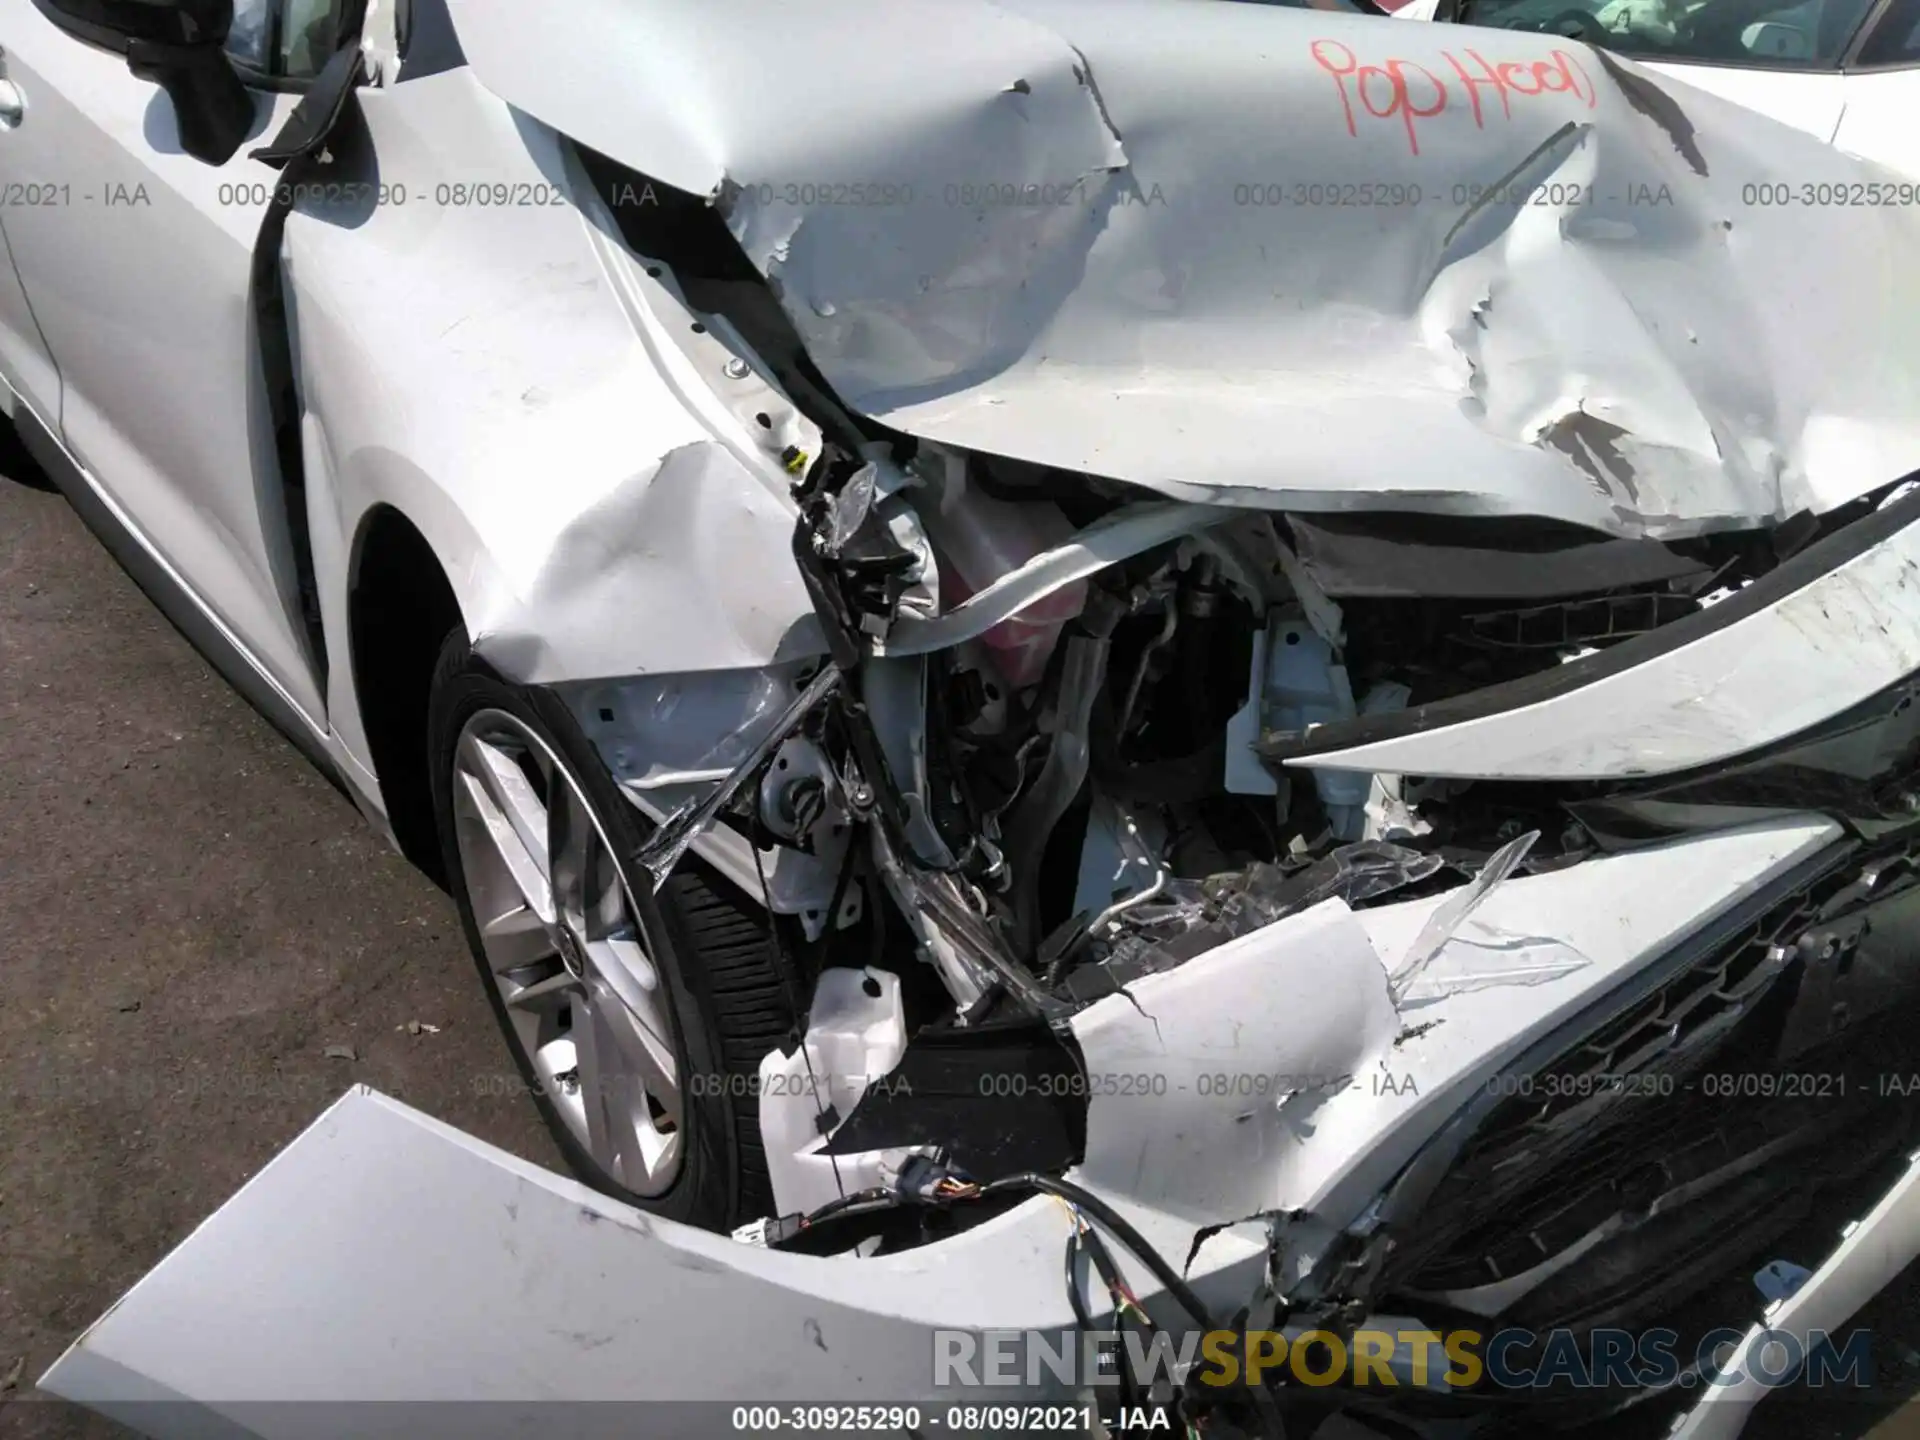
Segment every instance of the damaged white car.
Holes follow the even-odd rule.
[[[1303,1434],[1330,1412],[1395,1433],[1558,1424],[1636,1405],[1688,1410],[1688,1434],[1729,1434],[1766,1385],[1743,1356],[1838,1324],[1920,1250],[1915,849],[1920,825],[1920,223],[1911,204],[1777,208],[1755,187],[1891,185],[1891,173],[1575,40],[1217,0],[373,0],[1,0],[2,372],[15,426],[168,612],[453,895],[513,1056],[585,1189],[372,1096],[348,1096],[83,1338],[44,1384],[168,1433],[326,1434],[286,1399],[1063,1400],[1105,1381],[1201,1434]],[[1005,1389],[933,1363],[957,1332],[1355,1335],[1671,1330],[1685,1362],[1539,1395],[1395,1357],[1389,1378],[1182,1365],[1156,1381],[1024,1369]],[[634,1331],[635,1295],[672,1303]]]

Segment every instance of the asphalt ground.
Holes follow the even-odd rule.
[[[366,1083],[519,1155],[557,1168],[559,1155],[522,1094],[447,897],[376,837],[354,806],[219,677],[154,608],[57,495],[0,479],[0,1379],[16,1378],[0,1409],[0,1431],[47,1438],[130,1434],[66,1403],[34,1397],[31,1384],[84,1328],[353,1083]]]
[[[356,810],[188,647],[54,493],[34,487],[34,471],[7,436],[1,439],[0,540],[0,1433],[56,1440],[127,1435],[110,1422],[35,1392],[32,1383],[81,1331],[351,1084],[367,1083],[508,1150],[550,1166],[558,1157],[514,1080],[448,899],[375,837]],[[1763,1404],[1747,1434],[1765,1440],[1920,1439],[1920,1273],[1910,1269],[1857,1321],[1875,1329],[1876,1387],[1866,1395]]]

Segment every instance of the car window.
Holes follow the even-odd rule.
[[[1655,60],[1682,60],[1783,69],[1830,69],[1836,67],[1874,0],[1805,0],[1783,5],[1780,0],[1462,0],[1457,18],[1464,23],[1532,31],[1576,38],[1626,55]]]
[[[233,21],[226,48],[233,60],[250,76],[273,82],[295,82],[313,79],[338,47],[349,0],[235,0]]]
[[[1920,66],[1920,0],[1896,0],[1867,35],[1855,63],[1855,68]]]

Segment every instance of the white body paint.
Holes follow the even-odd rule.
[[[1907,207],[1766,212],[1739,202],[1753,183],[1877,181],[1886,173],[1833,150],[1821,101],[1789,127],[1543,38],[1475,33],[1474,47],[1524,77],[1569,76],[1558,94],[1454,78],[1461,36],[1330,13],[1158,0],[770,4],[566,0],[566,24],[533,7],[454,0],[469,64],[413,77],[375,35],[378,83],[359,92],[364,174],[419,200],[292,217],[285,240],[324,658],[299,623],[291,535],[247,345],[246,270],[261,208],[222,200],[276,178],[244,153],[215,170],[177,152],[165,98],[19,0],[0,0],[0,49],[26,118],[0,137],[0,181],[145,186],[150,206],[5,208],[0,363],[13,410],[38,419],[103,508],[242,657],[377,818],[384,806],[349,651],[354,556],[377,516],[402,515],[438,560],[478,653],[515,681],[561,687],[632,800],[653,813],[723,776],[765,709],[755,681],[825,644],[793,555],[792,451],[818,454],[823,438],[743,340],[627,247],[572,142],[694,194],[715,193],[748,260],[772,280],[807,353],[847,408],[910,435],[1106,481],[1136,504],[942,614],[902,621],[883,649],[920,655],[973,639],[1043,595],[1240,510],[1377,510],[1556,519],[1620,536],[1678,538],[1832,509],[1920,467],[1920,224]],[[770,1253],[644,1216],[373,1095],[344,1098],[76,1343],[43,1383],[163,1434],[324,1434],[323,1413],[255,1404],[283,1399],[940,1399],[927,1371],[933,1329],[1067,1328],[1057,1209],[1034,1201],[948,1241],[870,1260]],[[1800,814],[1501,883],[1397,1008],[1385,980],[1444,897],[1302,912],[1086,1008],[1071,1025],[1093,1071],[1149,1071],[1190,1089],[1140,1103],[1095,1095],[1078,1179],[1177,1257],[1199,1228],[1267,1208],[1311,1211],[1287,1262],[1302,1274],[1502,1064],[1841,837],[1831,819]],[[1824,719],[1920,667],[1914,542],[1903,533],[1758,615],[1566,699],[1312,762],[1427,776],[1577,778],[1660,773],[1740,753]],[[1361,1083],[1242,1119],[1198,1092],[1214,1073],[1407,1075],[1412,1091]],[[1448,103],[1427,117],[1370,115],[1330,59],[1419,65]],[[1194,1282],[1226,1314],[1266,1266],[1265,1245],[1228,1231],[1201,1249]],[[1819,1321],[1856,1305],[1911,1248],[1902,1239],[1840,1258]],[[1294,203],[1287,188],[1359,175],[1400,203]],[[1480,189],[1559,184],[1587,197],[1554,207],[1475,207]],[[553,203],[478,208],[441,197],[450,184],[518,186]],[[805,913],[831,869],[774,871],[774,908]],[[755,877],[747,841],[715,833],[697,843],[736,885]],[[650,741],[669,693],[690,695],[688,728]],[[260,144],[295,103],[260,96]],[[505,1404],[469,1432],[522,1423]],[[637,1317],[671,1287],[671,1319]],[[1157,1315],[1169,1301],[1128,1267]],[[1904,1192],[1880,1218],[1908,1224]]]

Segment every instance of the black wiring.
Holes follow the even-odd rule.
[[[1028,1172],[996,1180],[981,1188],[981,1197],[1021,1190],[1031,1190],[1054,1195],[1073,1204],[1111,1233],[1125,1248],[1139,1259],[1204,1332],[1224,1328],[1217,1325],[1196,1293],[1158,1251],[1154,1249],[1134,1227],[1096,1195],[1068,1181],[1034,1172]]]
[[[1076,1262],[1083,1251],[1107,1290],[1113,1316],[1109,1332],[1114,1337],[1121,1405],[1125,1407],[1135,1405],[1140,1399],[1136,1378],[1127,1362],[1125,1339],[1129,1295],[1110,1252],[1096,1230],[1086,1223],[1078,1210],[1073,1210],[1073,1226],[1067,1240],[1066,1275],[1070,1302],[1079,1329],[1084,1333],[1094,1333],[1098,1329],[1087,1308],[1078,1280]],[[1153,1331],[1153,1323],[1142,1315],[1147,1331]]]
[[[1127,1320],[1125,1307],[1119,1303],[1119,1297],[1115,1295],[1112,1333],[1115,1340],[1115,1350],[1120,1403],[1123,1408],[1135,1406],[1139,1402],[1138,1387],[1129,1363],[1125,1343]]]
[[[955,1202],[1026,1191],[1046,1193],[1066,1203],[1072,1221],[1063,1252],[1063,1277],[1078,1333],[1103,1333],[1087,1301],[1078,1266],[1083,1254],[1107,1291],[1113,1319],[1105,1331],[1113,1337],[1119,1371],[1116,1376],[1122,1405],[1132,1407],[1143,1399],[1137,1376],[1132,1372],[1126,1347],[1130,1310],[1149,1341],[1158,1328],[1131,1294],[1108,1245],[1093,1222],[1104,1227],[1159,1280],[1162,1286],[1205,1331],[1220,1329],[1192,1289],[1134,1227],[1097,1196],[1072,1183],[1033,1171],[1009,1176],[982,1186],[947,1172],[936,1159],[940,1183],[932,1189],[875,1187],[831,1200],[800,1219],[798,1229],[807,1230],[825,1221],[916,1206],[943,1208]],[[950,1183],[963,1187],[959,1192],[941,1188]]]
[[[1096,1329],[1095,1321],[1087,1307],[1077,1271],[1077,1262],[1081,1253],[1080,1232],[1077,1224],[1068,1232],[1065,1248],[1065,1279],[1069,1300],[1079,1330],[1090,1332]]]
[[[812,1224],[846,1210],[855,1205],[870,1201],[887,1200],[897,1203],[901,1198],[897,1193],[887,1187],[872,1187],[841,1196],[820,1206],[805,1216],[806,1223]]]
[[[1068,1202],[1107,1230],[1146,1267],[1188,1315],[1207,1331],[1223,1328],[1214,1321],[1204,1303],[1174,1268],[1135,1228],[1102,1199],[1074,1183],[1033,1171],[1001,1178],[963,1194],[921,1195],[880,1187],[842,1196],[805,1215],[803,1222],[808,1228],[832,1216],[888,1210],[910,1204],[941,1206],[954,1202],[1025,1191],[1049,1194]],[[1110,1252],[1090,1226],[1085,1234],[1088,1256],[1110,1291],[1117,1294],[1121,1282]]]
[[[1104,1241],[1097,1231],[1087,1228],[1080,1238],[1094,1267],[1110,1294],[1117,1297],[1122,1293],[1122,1282],[1117,1265]]]
[[[809,1228],[827,1219],[894,1209],[901,1206],[903,1197],[885,1188],[875,1188],[843,1195],[821,1206],[804,1217],[804,1225]]]

